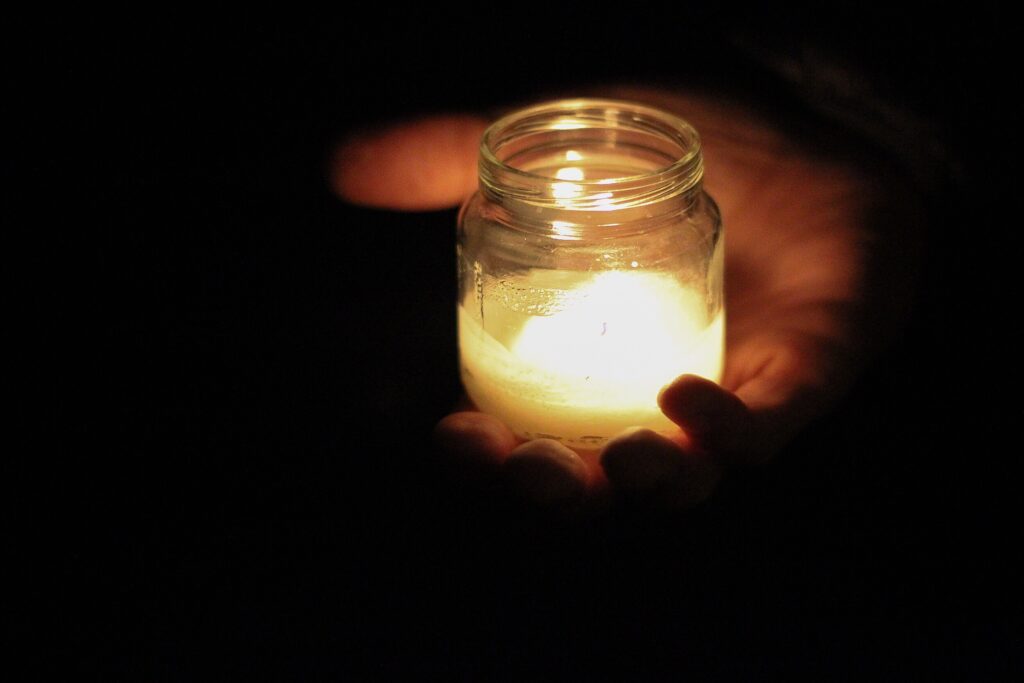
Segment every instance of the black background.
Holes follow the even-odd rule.
[[[7,51],[8,112],[15,115],[5,169],[12,233],[33,246],[11,250],[15,312],[30,314],[16,420],[33,427],[21,446],[30,496],[15,508],[16,537],[28,542],[17,561],[30,579],[24,634],[48,648],[37,669],[63,665],[135,680],[190,680],[211,674],[322,678],[416,672],[480,679],[544,674],[705,672],[755,676],[771,670],[805,670],[840,678],[931,673],[998,674],[1019,671],[1018,534],[1014,529],[1016,441],[1003,441],[1019,412],[1013,292],[1006,286],[1016,255],[1013,41],[1003,12],[984,4],[948,14],[840,3],[828,16],[812,10],[621,9],[584,20],[544,8],[477,7],[474,15],[380,10],[342,17],[226,16],[79,17],[14,25]],[[556,525],[445,485],[430,465],[429,429],[458,396],[454,325],[454,211],[396,215],[344,205],[328,191],[325,168],[333,142],[355,128],[442,111],[485,110],[606,81],[677,82],[741,95],[792,117],[815,116],[892,161],[894,181],[910,182],[923,202],[927,236],[918,299],[904,329],[835,412],[808,428],[771,468],[730,476],[711,503],[682,515],[654,515],[628,511],[584,523]]]

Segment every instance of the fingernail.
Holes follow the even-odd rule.
[[[702,378],[688,376],[681,378],[662,390],[658,398],[660,408],[673,421],[680,425],[690,436],[702,436],[721,428],[724,419],[728,416],[730,407],[723,402],[727,400],[719,386]]]
[[[611,440],[606,446],[601,456],[601,464],[608,478],[618,491],[631,495],[641,495],[660,487],[677,476],[681,467],[681,456],[676,445],[666,438],[648,429],[636,429],[627,432]]]
[[[498,420],[485,414],[473,412],[461,412],[449,415],[438,423],[434,431],[434,438],[440,452],[443,467],[447,470],[449,477],[458,482],[469,483],[488,480],[496,474],[503,459],[515,446],[516,440],[510,431]]]
[[[720,476],[720,469],[706,456],[686,451],[667,437],[646,429],[639,429],[623,434],[609,442],[602,456],[602,466],[616,490],[632,503],[666,509],[691,507],[707,499],[713,491]]]
[[[550,439],[537,439],[520,445],[510,453],[503,466],[504,475],[511,489],[526,499],[542,507],[559,507],[579,502],[584,496],[587,478],[586,465],[576,453],[557,441]]]

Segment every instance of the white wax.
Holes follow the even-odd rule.
[[[694,374],[718,381],[722,366],[724,322],[721,312],[709,321],[705,299],[665,274],[637,271],[607,271],[596,273],[561,273],[559,280],[566,293],[542,315],[525,317],[519,330],[503,344],[488,332],[488,319],[483,327],[465,307],[474,305],[474,293],[458,308],[463,385],[478,408],[503,420],[521,438],[552,437],[579,449],[595,449],[628,426],[643,426],[666,434],[676,429],[656,405],[659,390],[682,373]],[[529,288],[528,276],[523,287]]]

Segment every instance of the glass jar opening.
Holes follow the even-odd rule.
[[[636,103],[612,100],[582,99],[545,103],[519,111],[494,123],[483,135],[479,166],[481,190],[491,199],[509,208],[586,212],[628,210],[644,207],[647,216],[664,213],[700,190],[703,171],[699,134],[686,121],[665,112]]]

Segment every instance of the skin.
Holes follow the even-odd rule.
[[[578,453],[548,439],[522,443],[496,418],[469,409],[456,411],[436,425],[437,440],[455,472],[503,482],[537,506],[573,511],[601,509],[614,497],[667,508],[692,506],[709,498],[726,469],[766,463],[807,423],[825,411],[845,392],[877,344],[877,330],[889,328],[889,310],[900,306],[871,291],[878,264],[885,262],[868,218],[879,202],[879,188],[864,164],[815,153],[739,103],[654,88],[618,87],[603,89],[600,95],[644,102],[677,113],[694,125],[703,139],[706,190],[719,204],[726,228],[727,352],[722,384],[683,374],[663,389],[658,398],[661,409],[680,429],[670,439],[646,430],[631,430],[615,438],[600,453]],[[341,145],[333,158],[331,182],[339,197],[359,205],[406,211],[432,210],[459,205],[475,188],[479,139],[489,121],[473,115],[435,116],[355,136]],[[872,326],[862,324],[869,309],[877,318]]]

